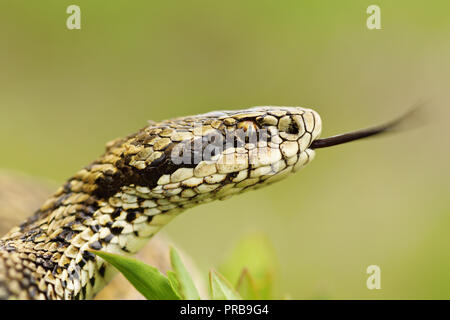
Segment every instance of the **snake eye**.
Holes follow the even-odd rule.
[[[238,129],[242,129],[245,131],[243,132],[252,131],[256,131],[258,128],[257,124],[252,121],[241,121],[237,126]]]
[[[243,134],[244,135],[240,138],[247,143],[251,141],[257,142],[258,138],[258,132],[259,126],[255,122],[248,120],[240,122],[237,126],[237,130],[242,130]]]

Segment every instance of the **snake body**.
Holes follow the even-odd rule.
[[[70,178],[25,222],[9,231],[0,241],[0,299],[89,299],[105,286],[114,274],[114,268],[90,251],[97,250],[128,255],[135,253],[163,226],[185,209],[217,199],[225,199],[234,194],[261,187],[281,179],[301,169],[314,158],[314,142],[318,148],[326,146],[328,139],[318,139],[321,132],[321,119],[317,112],[310,109],[298,107],[257,107],[245,110],[220,111],[199,115],[183,117],[150,124],[136,133],[108,143],[104,154]],[[383,131],[379,129],[370,131],[374,134]]]

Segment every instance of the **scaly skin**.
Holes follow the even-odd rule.
[[[135,254],[160,228],[185,209],[216,199],[224,199],[234,194],[266,185],[302,168],[314,157],[314,151],[308,147],[321,133],[321,119],[314,110],[295,107],[259,107],[240,111],[222,111],[164,121],[150,125],[134,134],[107,144],[106,152],[91,164],[74,175],[28,220],[8,233],[0,241],[0,299],[90,299],[113,277],[114,270],[104,261],[93,254],[90,249],[122,254]],[[226,137],[231,138],[231,144],[226,144]]]

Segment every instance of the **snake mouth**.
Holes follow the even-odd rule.
[[[401,125],[405,124],[406,120],[410,120],[413,116],[417,114],[419,107],[415,107],[403,115],[398,118],[380,125],[368,128],[358,130],[325,138],[317,139],[311,143],[310,148],[312,149],[316,149],[329,147],[342,144],[361,139],[369,137],[383,134],[398,131]]]

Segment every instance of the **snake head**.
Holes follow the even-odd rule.
[[[174,120],[177,126],[190,132],[185,134],[188,139],[180,142],[170,148],[170,162],[175,169],[170,175],[166,174],[161,182],[178,182],[186,177],[188,181],[180,181],[190,187],[194,187],[194,191],[188,191],[192,196],[198,191],[210,194],[210,199],[223,198],[231,194],[258,187],[280,179],[292,172],[299,170],[312,160],[314,156],[314,151],[308,147],[321,133],[321,119],[317,112],[310,109],[295,107],[257,107],[249,109],[235,111],[218,111],[192,117],[182,118]],[[165,124],[170,126],[171,122]]]
[[[314,158],[314,151],[309,146],[321,133],[321,119],[317,112],[310,109],[295,107],[279,107],[263,106],[243,110],[219,111],[204,114],[173,119],[151,124],[134,135],[117,141],[109,145],[106,153],[100,160],[102,168],[109,164],[113,171],[108,176],[97,171],[96,184],[99,196],[106,198],[113,195],[122,187],[133,185],[146,187],[159,192],[160,196],[171,197],[182,202],[186,198],[212,200],[270,183],[302,168]]]

